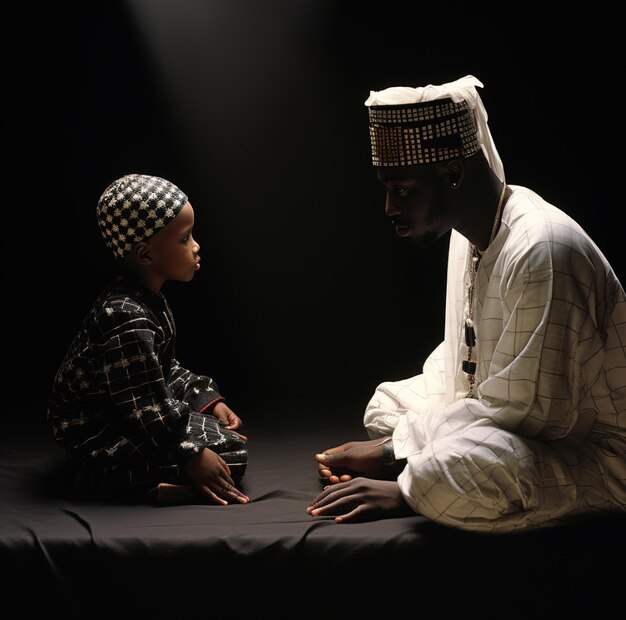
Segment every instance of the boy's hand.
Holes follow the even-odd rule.
[[[208,448],[204,448],[200,453],[194,456],[186,463],[184,467],[200,499],[204,499],[211,503],[217,503],[223,505],[231,503],[248,503],[250,498],[236,488],[230,474],[230,470],[227,464],[219,455]]]
[[[223,402],[218,402],[213,409],[213,414],[218,420],[220,424],[231,430],[236,430],[242,426],[242,420]],[[241,435],[242,438],[247,441],[247,437]]]

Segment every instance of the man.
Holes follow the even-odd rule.
[[[626,515],[626,306],[624,290],[599,248],[572,219],[527,188],[506,184],[503,166],[489,132],[486,113],[476,88],[484,86],[475,77],[469,76],[447,84],[414,88],[395,87],[369,94],[368,105],[373,165],[387,192],[385,209],[398,235],[426,248],[451,230],[447,284],[445,340],[429,356],[420,375],[395,382],[380,383],[365,410],[364,423],[371,441],[347,443],[316,455],[320,475],[329,483],[306,510],[313,516],[334,516],[338,523],[417,513],[446,526],[478,531],[502,532],[558,525],[572,518],[603,514]]]

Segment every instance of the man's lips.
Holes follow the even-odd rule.
[[[405,222],[399,219],[392,219],[392,223],[395,228],[397,236],[405,237],[410,235],[411,229],[409,225]]]

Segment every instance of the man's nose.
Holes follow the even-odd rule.
[[[387,216],[392,217],[398,215],[403,212],[397,208],[393,203],[392,197],[388,191],[386,195],[385,208],[385,212]]]

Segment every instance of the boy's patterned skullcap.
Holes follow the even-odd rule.
[[[180,189],[170,182],[160,177],[138,174],[128,174],[110,184],[100,197],[97,208],[97,219],[101,234],[106,244],[113,252],[117,260],[126,256],[137,242],[146,241],[171,221],[187,203],[188,198]]]

